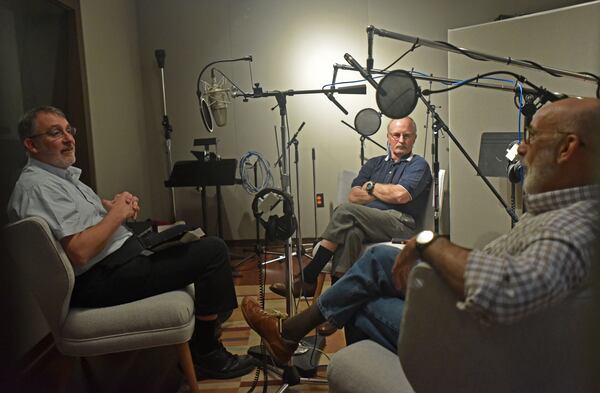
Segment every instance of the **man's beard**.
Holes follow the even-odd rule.
[[[553,178],[559,170],[555,160],[555,154],[556,146],[548,146],[537,153],[534,164],[526,164],[526,173],[523,187],[525,192],[529,194],[534,194],[542,192],[549,179]]]

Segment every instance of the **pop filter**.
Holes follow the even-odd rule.
[[[381,117],[380,113],[375,110],[371,108],[366,108],[359,111],[355,117],[354,122],[354,127],[358,133],[364,136],[370,136],[376,133],[379,129],[381,125]]]
[[[402,70],[395,70],[388,73],[380,82],[376,94],[376,100],[378,107],[383,114],[388,117],[394,119],[398,119],[406,117],[413,111],[416,106],[418,98],[418,87],[416,81],[409,72]]]
[[[212,133],[214,129],[213,128],[213,118],[212,113],[210,109],[210,107],[205,97],[203,95],[200,99],[200,111],[202,120],[204,125],[208,132]]]

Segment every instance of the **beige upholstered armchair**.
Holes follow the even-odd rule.
[[[33,294],[49,326],[58,350],[73,360],[66,364],[66,376],[62,389],[68,385],[70,378],[68,369],[72,367],[75,358],[84,357],[170,345],[176,345],[180,363],[192,392],[199,391],[188,342],[193,332],[195,319],[194,314],[193,286],[133,302],[111,307],[95,308],[70,308],[69,305],[75,278],[72,267],[59,242],[55,240],[46,222],[40,218],[32,217],[7,226],[5,232],[8,249],[12,258]]]
[[[411,272],[398,345],[398,355],[368,340],[348,346],[335,354],[328,369],[330,392],[336,393],[385,392],[407,393],[412,392],[528,392],[596,392],[600,388],[599,333],[590,330],[590,321],[598,311],[598,304],[594,302],[594,286],[589,286],[560,303],[511,325],[483,325],[469,314],[456,308],[457,296],[428,264],[421,263]]]

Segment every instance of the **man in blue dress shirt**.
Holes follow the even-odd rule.
[[[76,158],[76,128],[70,125],[63,112],[54,107],[42,106],[26,113],[19,124],[19,135],[30,157],[14,188],[8,207],[9,220],[14,221],[36,215],[46,221],[71,261],[76,277],[71,302],[73,307],[103,307],[134,301],[194,284],[196,296],[195,306],[196,322],[191,344],[191,351],[198,375],[213,378],[232,378],[247,374],[256,366],[250,357],[233,355],[223,346],[218,336],[217,314],[226,313],[238,306],[229,263],[228,248],[221,239],[209,237],[154,253],[144,249],[138,238],[123,225],[127,220],[136,218],[140,208],[138,197],[129,192],[119,193],[110,200],[101,200],[92,189],[78,180],[82,170],[73,166]]]

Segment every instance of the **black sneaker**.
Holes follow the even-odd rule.
[[[231,353],[220,343],[218,348],[207,354],[194,356],[194,360],[195,370],[198,378],[202,377],[214,379],[228,379],[242,376],[247,374],[257,367],[257,361],[253,358],[247,355],[238,356]]]

